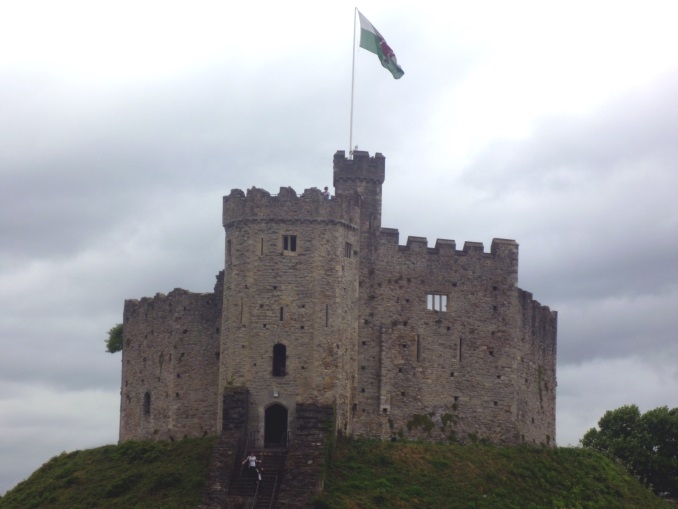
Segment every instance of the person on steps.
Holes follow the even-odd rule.
[[[259,482],[261,479],[261,473],[257,467],[257,463],[261,463],[258,461],[254,451],[250,451],[250,454],[245,459],[242,464],[248,463],[248,474],[251,475],[256,476]]]

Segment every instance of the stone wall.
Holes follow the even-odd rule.
[[[219,280],[214,290],[220,293],[198,294],[175,288],[169,295],[158,294],[152,298],[125,301],[123,319],[122,381],[121,396],[120,440],[137,439],[161,440],[217,435],[217,396],[216,385],[218,378],[221,305],[221,284]]]
[[[374,272],[361,279],[361,303],[358,384],[354,423],[355,434],[385,438],[396,436],[434,440],[466,440],[476,437],[496,443],[518,443],[524,439],[547,444],[555,435],[555,392],[541,390],[541,400],[536,399],[538,379],[555,381],[555,334],[538,328],[525,327],[520,292],[516,286],[518,270],[518,244],[511,240],[495,239],[488,254],[481,244],[467,242],[459,252],[454,241],[438,240],[433,248],[428,248],[426,239],[410,236],[405,246],[398,245],[398,231],[384,228],[380,232]],[[431,306],[438,309],[429,309],[429,298],[444,299],[445,303]],[[531,303],[528,307],[543,317],[539,303]],[[536,343],[548,347],[543,351],[528,346]],[[538,409],[528,403],[540,400]]]
[[[333,438],[334,430],[332,424],[334,420],[332,407],[327,406],[299,404],[296,410],[297,417],[293,440],[290,444],[285,471],[277,498],[276,507],[280,509],[305,509],[311,507],[312,498],[322,490],[326,465],[326,461]]]
[[[519,290],[517,295],[519,314],[518,344],[520,345],[520,357],[515,369],[516,384],[520,388],[517,409],[522,442],[555,445],[556,437],[556,398],[557,312],[553,311],[534,300],[531,293]]]
[[[243,387],[230,387],[223,393],[222,404],[223,413],[222,418],[223,428],[213,450],[207,477],[202,508],[219,509],[228,507],[229,489],[232,480],[239,472],[242,458],[245,454],[247,427],[248,390]]]

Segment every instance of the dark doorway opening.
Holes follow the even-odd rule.
[[[264,442],[264,447],[281,447],[285,446],[287,441],[288,419],[288,411],[282,404],[274,403],[265,410],[265,419]]]

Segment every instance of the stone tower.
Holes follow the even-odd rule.
[[[236,189],[224,198],[223,219],[226,235],[221,353],[219,386],[246,386],[249,391],[249,429],[259,431],[268,443],[275,442],[295,418],[296,402],[335,406],[337,423],[349,426],[350,393],[356,378],[359,264],[357,253],[360,236],[360,199],[325,199],[317,188],[308,190],[298,197],[291,188],[281,188],[277,196],[253,187],[246,193]]]

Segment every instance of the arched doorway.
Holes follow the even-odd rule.
[[[282,404],[274,403],[265,410],[264,437],[264,447],[279,447],[286,445],[286,438],[288,427],[288,410]]]

